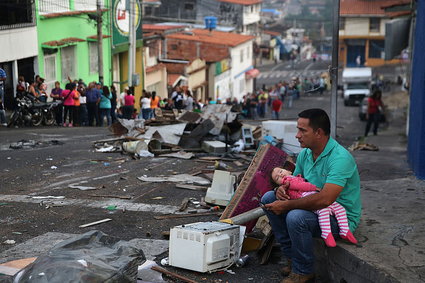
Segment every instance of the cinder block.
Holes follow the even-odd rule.
[[[202,149],[207,152],[212,153],[225,153],[226,148],[226,144],[220,141],[204,141],[202,144]]]

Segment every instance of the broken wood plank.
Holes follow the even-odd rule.
[[[190,283],[199,283],[196,281],[192,280],[188,278],[173,272],[169,271],[158,266],[152,266],[151,269],[155,271],[159,272],[171,277],[176,278],[185,282]]]
[[[112,138],[108,139],[98,140],[91,142],[95,144],[100,143],[114,142],[118,141],[122,141],[126,139],[127,138]]]
[[[232,162],[234,163],[234,164],[239,167],[243,166],[243,163],[240,162],[236,160]]]
[[[221,214],[222,213],[214,212],[203,212],[205,213],[179,214],[172,214],[168,215],[154,216],[154,219],[159,220],[169,219],[182,218],[192,217],[201,216],[208,216],[213,215],[220,216]]]
[[[96,225],[99,224],[111,221],[113,219],[107,218],[105,219],[104,219],[97,221],[85,224],[78,226],[81,228],[83,228]]]
[[[197,172],[191,173],[192,176],[196,176],[201,174],[204,172],[200,171],[195,171]]]
[[[193,185],[185,184],[176,184],[177,189],[178,188],[192,190],[201,191],[205,191],[209,188],[202,186]]]
[[[103,197],[112,198],[125,199],[129,200],[133,198],[131,196],[127,196],[111,195],[96,195],[92,194],[88,196],[97,197]]]
[[[187,208],[189,204],[189,198],[185,197],[187,198],[184,198],[179,209],[180,213],[181,212],[187,209]]]
[[[214,161],[223,159],[221,157],[209,156],[205,156],[203,157],[199,157],[199,160],[203,160]]]

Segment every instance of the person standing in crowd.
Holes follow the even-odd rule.
[[[110,89],[112,97],[111,100],[111,115],[112,123],[115,123],[117,120],[116,112],[117,108],[117,102],[118,98],[117,95],[117,91],[114,85],[111,85]]]
[[[367,137],[373,122],[373,126],[374,124],[373,131],[374,135],[377,135],[380,120],[381,116],[383,113],[383,107],[384,107],[383,103],[381,99],[383,93],[379,90],[375,90],[372,95],[372,96],[368,98],[368,105],[366,117],[367,118],[367,122],[364,136]]]
[[[87,126],[88,124],[88,120],[87,103],[86,90],[86,86],[82,80],[80,78],[78,85],[77,91],[79,92],[79,100],[80,104],[79,111],[79,122],[81,126]]]
[[[185,93],[187,97],[186,100],[185,110],[192,111],[193,109],[194,102],[193,97],[190,91],[188,90],[187,89]]]
[[[80,93],[77,88],[77,84],[75,83],[72,84],[76,86],[74,87],[75,91],[74,100],[73,115],[73,126],[80,126]]]
[[[0,67],[0,98],[3,103],[4,99],[4,88],[6,81],[7,77],[6,73],[3,68]]]
[[[151,96],[149,92],[144,91],[144,94],[140,101],[140,105],[141,111],[139,114],[138,119],[142,118],[145,120],[147,120],[151,118]]]
[[[101,97],[100,92],[97,87],[96,87],[94,82],[90,83],[89,83],[88,89],[86,91],[86,99],[88,114],[88,126],[93,126],[94,119],[96,122],[96,126],[99,126],[99,122],[98,105],[100,102]]]
[[[39,93],[39,97],[38,97],[41,102],[47,102],[47,84],[45,84],[44,79],[44,78],[39,77],[39,82],[38,87]]]
[[[103,126],[104,119],[105,115],[107,120],[107,125],[110,126],[111,124],[111,102],[112,94],[111,94],[109,89],[107,86],[103,86],[101,93],[101,99],[99,104],[100,114],[99,122],[101,127]]]
[[[184,105],[183,104],[183,100],[184,98],[180,87],[178,86],[176,86],[175,91],[172,93],[171,98],[173,101],[174,107],[177,109],[183,109]]]
[[[287,106],[288,108],[292,108],[294,96],[295,94],[294,87],[295,86],[291,83],[288,88],[287,93],[286,91],[287,101]]]
[[[3,126],[7,126],[6,115],[4,104],[2,99],[0,97],[0,125]]]
[[[127,87],[126,90],[126,94],[124,98],[124,103],[122,109],[122,115],[124,119],[132,119],[133,114],[134,110],[135,99],[131,91]]]
[[[289,182],[284,183],[273,191],[266,192],[260,201],[264,204],[264,210],[271,224],[273,233],[280,244],[282,254],[288,261],[281,271],[286,277],[281,283],[308,282],[314,279],[314,246],[313,237],[318,238],[321,234],[318,218],[314,211],[323,208],[336,201],[345,208],[348,220],[349,230],[353,233],[359,224],[362,209],[360,185],[360,179],[356,163],[352,155],[342,146],[330,136],[330,118],[323,109],[307,109],[298,114],[296,137],[303,149],[298,155],[293,176],[301,176],[317,187],[318,192],[299,199],[290,199],[287,193]],[[330,215],[332,235],[339,238],[339,229],[336,218]]]
[[[76,89],[75,91],[76,85],[73,83],[67,83],[64,91],[62,91],[64,110],[63,126],[66,127],[66,126],[73,127],[73,113],[74,101],[74,97],[76,94]],[[68,123],[66,123],[67,115],[68,117]]]
[[[151,96],[151,118],[154,118],[155,116],[155,109],[159,107],[160,97],[156,95],[156,91],[152,91]]]
[[[54,108],[55,110],[55,116],[56,124],[59,126],[61,126],[63,122],[63,116],[62,118],[63,113],[62,92],[63,91],[60,87],[60,83],[61,82],[57,81],[55,82],[55,86],[51,91],[50,97],[52,98],[54,102],[59,102],[59,104]]]
[[[16,86],[16,94],[18,98],[24,97],[23,96],[28,90],[28,85],[25,81],[25,80],[24,76],[19,76],[17,85]]]
[[[281,100],[277,98],[272,101],[272,119],[280,120],[279,119],[279,114],[282,108],[283,103],[282,102]]]

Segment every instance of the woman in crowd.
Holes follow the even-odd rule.
[[[110,85],[112,86],[110,88],[112,97],[111,100],[111,110],[110,114],[112,119],[112,123],[115,123],[117,120],[116,112],[118,100],[117,93],[117,91],[114,85]]]
[[[124,105],[122,108],[123,119],[132,119],[134,110],[135,99],[131,90],[127,88],[125,91],[126,93],[124,97]]]
[[[111,94],[109,89],[107,86],[103,86],[101,93],[101,99],[99,104],[100,114],[100,126],[103,126],[104,119],[105,115],[107,119],[107,126],[111,125],[111,104],[112,94]]]
[[[151,104],[151,118],[155,117],[155,109],[159,107],[160,97],[156,95],[156,91],[152,91]]]
[[[144,95],[140,101],[141,111],[139,115],[139,118],[144,118],[142,119],[147,120],[151,118],[151,97],[150,93],[146,92],[144,92]]]
[[[50,97],[55,101],[62,102],[62,90],[63,91],[60,87],[60,83],[61,82],[57,81],[55,82],[55,86],[51,91]],[[63,107],[62,103],[59,103],[55,109],[55,116],[56,124],[59,126],[61,126],[63,122],[63,116],[62,118],[63,112]]]
[[[65,88],[66,88],[62,93],[64,109],[64,121],[63,126],[66,127],[66,126],[73,127],[73,113],[74,101],[75,101],[74,97],[77,95],[76,86],[74,83],[68,83]],[[68,117],[68,123],[66,123],[67,115]]]
[[[374,135],[377,135],[378,128],[381,116],[382,114],[383,116],[383,107],[384,107],[383,103],[381,99],[383,93],[379,90],[375,90],[372,95],[372,96],[368,98],[368,106],[367,115],[366,113],[367,122],[365,132],[365,137],[367,137],[372,124],[373,123],[374,124],[373,131]]]

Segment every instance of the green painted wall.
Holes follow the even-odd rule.
[[[45,51],[42,47],[43,42],[56,41],[66,38],[75,37],[85,41],[75,43],[76,65],[75,79],[83,79],[86,83],[99,80],[98,73],[90,73],[89,65],[90,61],[89,52],[89,42],[86,38],[97,34],[96,22],[89,19],[87,14],[81,14],[70,16],[63,15],[58,17],[50,18],[45,18],[38,13],[38,1],[36,1],[36,13],[39,53],[38,58],[39,74],[45,78],[44,61]],[[111,38],[105,38],[103,41],[103,47],[104,83],[109,86],[112,82],[111,75]],[[58,48],[56,53],[56,80],[60,81],[62,85],[68,81],[62,79],[61,48]],[[108,11],[103,13],[103,35],[110,35],[110,12]],[[105,1],[105,6],[109,8],[109,1]],[[74,7],[73,2],[70,7]],[[72,2],[79,0],[70,0]]]

